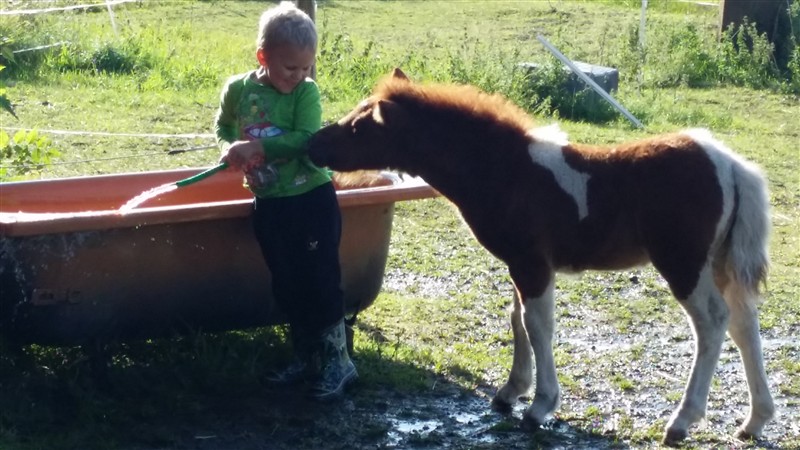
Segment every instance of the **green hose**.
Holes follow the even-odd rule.
[[[175,182],[178,187],[183,187],[195,183],[204,179],[228,167],[228,163],[221,163],[221,164],[199,173],[191,177]]]

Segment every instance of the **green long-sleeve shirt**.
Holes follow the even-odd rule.
[[[321,101],[318,87],[312,79],[303,80],[290,94],[282,94],[270,86],[255,81],[255,70],[247,73],[236,75],[228,79],[223,89],[215,122],[215,131],[220,149],[224,151],[235,141],[256,139],[261,142],[267,163],[273,163],[279,175],[276,184],[264,189],[251,189],[258,197],[283,197],[301,194],[330,181],[329,171],[314,165],[307,156],[306,144],[309,139],[321,126]]]

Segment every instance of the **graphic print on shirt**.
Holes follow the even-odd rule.
[[[243,109],[247,107],[247,113],[242,115],[241,121],[243,125],[242,134],[244,139],[251,140],[259,139],[277,136],[283,133],[283,130],[273,125],[270,120],[268,112],[268,107],[266,99],[254,93],[249,94]]]

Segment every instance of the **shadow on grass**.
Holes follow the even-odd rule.
[[[464,389],[439,377],[428,370],[391,360],[380,347],[358,350],[354,358],[362,376],[341,402],[322,404],[306,400],[300,388],[274,389],[260,383],[260,375],[287,362],[289,355],[282,326],[247,331],[207,334],[116,344],[109,349],[104,383],[98,383],[96,366],[83,348],[28,346],[16,353],[4,347],[0,353],[0,448],[7,449],[266,449],[301,449],[450,448],[492,449],[521,448],[622,448],[612,436],[604,436],[563,423],[530,434],[518,427],[524,404],[505,416],[489,409],[490,388]],[[359,328],[357,332],[372,334],[380,331]]]

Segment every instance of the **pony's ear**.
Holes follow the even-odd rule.
[[[394,102],[388,100],[382,99],[377,101],[372,111],[372,116],[375,122],[383,126],[394,123],[396,121],[400,118],[402,114],[401,107]]]
[[[392,74],[392,78],[408,81],[410,81],[410,80],[403,71],[399,68],[395,68]]]

